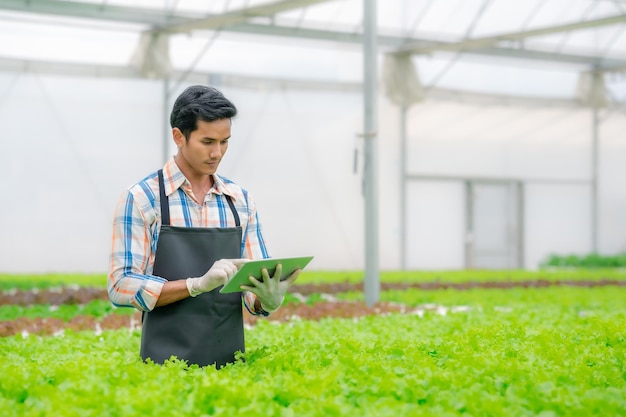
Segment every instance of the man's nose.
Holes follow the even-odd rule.
[[[211,148],[210,155],[213,158],[217,158],[222,156],[222,150],[220,146],[215,146]]]

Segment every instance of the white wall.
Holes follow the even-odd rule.
[[[532,267],[538,265],[549,253],[570,254],[587,254],[592,250],[591,237],[591,193],[589,187],[573,185],[555,185],[531,184],[526,186],[525,193],[525,212],[527,220],[525,226],[525,261],[527,266]]]
[[[113,207],[122,189],[162,166],[162,84],[156,81],[81,79],[24,74],[0,73],[0,170],[4,181],[0,184],[1,206],[0,272],[104,272],[107,268]],[[362,97],[359,93],[250,88],[219,87],[239,108],[228,153],[219,172],[245,186],[256,199],[272,256],[315,255],[311,269],[361,269],[364,264],[364,209],[362,187],[363,158],[360,154],[357,173],[353,172],[355,147],[362,152]],[[413,107],[409,113],[409,172],[418,175],[441,175],[488,178],[517,178],[528,182],[526,198],[526,267],[533,268],[550,252],[590,251],[590,192],[586,183],[590,177],[590,113],[572,108],[483,104],[433,99]],[[421,182],[408,186],[408,266],[413,269],[454,269],[463,267],[465,201],[461,182]],[[401,260],[399,110],[381,97],[378,122],[380,268],[398,270]],[[607,253],[626,250],[626,188],[624,184],[626,148],[624,137],[626,118],[615,111],[602,123],[600,248]],[[560,186],[557,181],[579,182]]]
[[[0,272],[105,271],[108,267],[108,256],[113,208],[122,189],[151,170],[160,160],[160,91],[154,82],[90,79],[51,78],[22,74],[17,75],[0,73],[1,174],[0,191],[2,198],[0,228],[3,232],[0,241]]]
[[[524,263],[525,268],[535,268],[550,254],[586,254],[592,250],[591,214],[592,124],[591,111],[583,108],[562,108],[544,105],[479,105],[470,102],[432,101],[416,105],[409,111],[408,170],[413,175],[463,178],[520,180],[525,184]],[[623,113],[610,112],[601,127],[599,248],[602,253],[612,254],[626,249],[626,222],[620,214],[625,208],[626,187],[621,179],[625,173],[626,142],[620,134],[626,123]],[[430,219],[409,220],[417,229],[411,229],[410,236],[415,236],[419,229],[433,241],[427,246],[424,237],[409,237],[408,248],[424,246],[418,253],[431,254],[419,263],[424,269],[443,268],[437,258],[449,256],[448,268],[458,267],[459,259],[458,246],[453,249],[435,249],[451,239],[450,223],[464,228],[463,190],[456,180],[458,190],[439,202],[439,218],[430,213]],[[451,186],[448,182],[430,183],[426,180],[414,180],[413,189],[431,187],[430,195],[439,199]],[[465,235],[461,229],[454,232],[460,245]],[[420,210],[424,213],[430,203],[422,203]],[[445,226],[434,226],[445,221]],[[409,205],[418,205],[409,199]]]
[[[464,187],[462,183],[456,182],[415,181],[409,183],[407,187],[407,233],[406,264],[408,269],[462,269],[465,264],[465,224],[466,220],[464,206],[465,202]]]
[[[603,120],[600,131],[600,146],[601,150],[599,154],[599,190],[601,197],[599,208],[599,215],[600,223],[598,232],[599,248],[600,253],[626,253],[626,180],[626,137],[625,132],[626,114],[614,112],[602,115]]]

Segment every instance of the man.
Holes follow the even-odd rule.
[[[216,173],[230,141],[232,119],[238,114],[235,106],[216,89],[199,85],[188,87],[175,101],[170,118],[173,139],[178,149],[176,155],[160,170],[151,174],[122,193],[115,210],[108,287],[109,297],[114,305],[134,307],[143,312],[141,357],[161,364],[172,356],[200,366],[215,364],[218,368],[234,360],[235,351],[244,351],[242,298],[246,308],[251,314],[267,316],[281,305],[287,290],[297,278],[299,270],[280,282],[281,267],[277,267],[274,277],[269,277],[265,269],[262,282],[251,278],[251,286],[242,286],[245,292],[222,294],[218,291],[237,271],[246,260],[268,258],[254,200],[246,190]]]

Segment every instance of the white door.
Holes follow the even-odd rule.
[[[467,268],[480,269],[519,269],[523,263],[522,258],[522,215],[521,210],[522,204],[522,188],[521,183],[513,181],[494,182],[480,181],[468,181],[466,185],[467,199],[467,217],[466,262]]]

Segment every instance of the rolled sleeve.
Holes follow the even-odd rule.
[[[148,272],[152,254],[152,235],[150,222],[146,221],[145,217],[136,203],[132,193],[127,190],[119,199],[114,215],[110,270],[107,285],[110,300],[114,305],[124,307],[132,307],[142,311],[151,311],[155,306],[166,280],[152,275]]]
[[[258,316],[269,316],[270,313],[262,309],[257,309],[255,306],[255,301],[257,300],[257,296],[250,292],[246,291],[244,294],[244,304],[248,312],[253,315]]]

